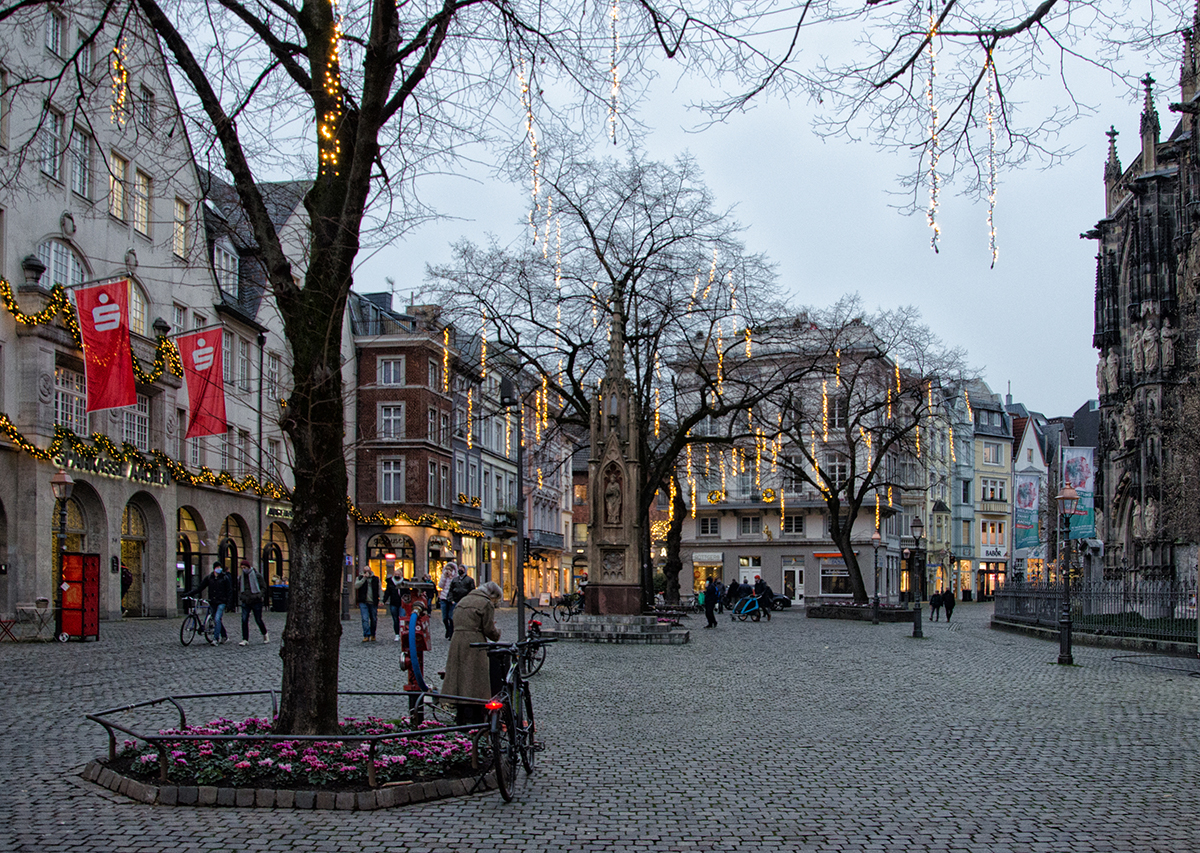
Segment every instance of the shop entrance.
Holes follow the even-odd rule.
[[[65,551],[75,553],[84,552],[86,545],[86,521],[81,504],[72,496],[66,500],[67,515],[65,547]],[[53,589],[56,595],[62,581],[59,545],[59,515],[61,508],[61,502],[56,500],[50,530],[52,541],[51,553],[53,557],[52,567]]]
[[[147,537],[145,518],[140,509],[131,503],[127,503],[123,510],[121,532],[121,604],[123,615],[134,617],[147,615],[145,564],[145,553]]]

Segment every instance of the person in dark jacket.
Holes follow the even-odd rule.
[[[939,617],[939,613],[942,606],[942,594],[936,591],[930,598],[931,615],[930,616],[931,621],[938,621]]]
[[[955,597],[953,591],[949,589],[942,593],[942,604],[945,610],[946,620],[949,623],[955,604]]]
[[[393,575],[388,578],[383,597],[383,601],[387,606],[393,621],[394,641],[399,642],[401,638],[400,615],[402,607],[401,593],[399,586],[403,579],[399,569],[396,569]]]
[[[194,589],[186,592],[184,596],[196,596],[207,588],[209,593],[208,598],[214,618],[214,645],[226,643],[228,638],[223,625],[223,616],[227,607],[233,603],[233,580],[219,561],[213,564],[213,571]]]
[[[717,582],[715,578],[710,578],[704,589],[704,608],[707,621],[706,628],[713,628],[717,627],[717,620],[715,616],[715,610],[719,595]]]
[[[769,621],[771,620],[771,600],[773,597],[773,592],[763,579],[756,575],[753,589],[753,593],[758,599],[759,608]]]
[[[715,586],[716,612],[718,614],[723,614],[723,604],[726,593],[726,589],[722,581],[718,578],[714,578]]]
[[[355,582],[356,601],[359,607],[362,620],[363,636],[363,642],[374,642],[376,638],[377,618],[378,605],[380,600],[380,591],[379,580],[369,566],[364,566]]]
[[[265,587],[265,583],[261,574],[257,569],[253,568],[248,560],[243,559],[240,563],[241,574],[240,589],[240,601],[242,609],[241,630],[242,638],[238,646],[247,646],[249,642],[249,617],[253,615],[262,636],[263,643],[269,642],[269,636],[262,617]]]

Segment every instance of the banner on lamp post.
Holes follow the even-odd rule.
[[[224,373],[222,347],[222,329],[216,326],[178,337],[176,341],[180,352],[188,392],[190,415],[185,438],[190,438],[225,433],[227,428],[224,386]]]
[[[91,412],[136,405],[137,397],[130,342],[128,301],[129,297],[129,279],[119,279],[99,284],[78,288],[74,291],[84,354],[86,383],[86,412]]]
[[[1017,474],[1016,479],[1014,525],[1014,550],[1019,551],[1036,549],[1039,543],[1039,531],[1038,526],[1040,503],[1040,476],[1036,474]]]
[[[1095,538],[1094,478],[1095,472],[1095,448],[1087,447],[1062,447],[1061,466],[1063,483],[1071,485],[1078,493],[1078,501],[1073,514],[1069,520],[1069,539]]]

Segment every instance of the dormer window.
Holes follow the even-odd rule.
[[[222,242],[214,245],[214,269],[219,287],[222,293],[231,298],[236,299],[237,295],[238,275],[238,257],[231,244],[227,242]]]

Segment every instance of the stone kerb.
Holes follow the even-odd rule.
[[[196,786],[152,785],[116,773],[97,759],[87,764],[79,775],[85,780],[141,803],[164,806],[200,806],[318,810],[369,811],[485,792],[495,788],[494,772],[477,778],[444,779],[422,782],[387,783],[375,790],[352,792],[235,788]]]

